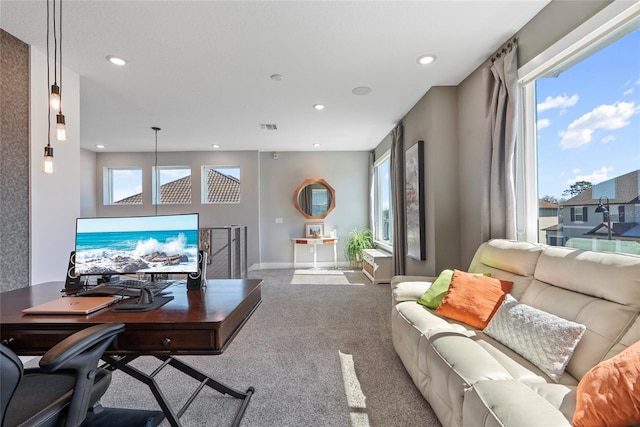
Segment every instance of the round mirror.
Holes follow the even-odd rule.
[[[318,178],[307,179],[295,190],[294,197],[294,203],[297,210],[308,219],[324,219],[335,207],[335,191],[324,179]]]

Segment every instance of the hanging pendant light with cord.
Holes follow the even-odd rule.
[[[56,139],[59,141],[66,141],[65,115],[62,112],[62,92],[60,87],[59,89],[59,107],[58,112],[56,116]],[[60,56],[59,60],[60,80],[60,86],[62,85],[62,69],[63,71],[62,62],[62,0],[59,0],[59,44]],[[55,33],[55,0],[53,0],[54,10],[54,35]]]
[[[55,0],[53,0],[53,27],[54,49],[54,81],[51,86],[50,99],[50,105],[52,110],[57,112],[60,108],[60,87],[57,83],[57,49],[58,45],[57,41],[56,20]],[[47,28],[47,42],[49,37],[49,32]],[[47,24],[49,23],[49,17],[47,13]],[[47,12],[49,7],[48,2],[50,0],[47,0]]]
[[[157,133],[162,129],[156,126],[151,127],[151,128],[155,133],[155,146],[154,153],[155,151],[154,170],[154,174],[158,173],[157,166],[158,168],[158,138]],[[155,209],[155,214],[157,217],[158,213],[158,206],[161,196],[159,193],[157,196],[157,200],[154,201]],[[158,176],[156,174],[156,179],[157,181]],[[158,188],[160,187],[159,185]]]
[[[47,101],[47,144],[44,148],[44,157],[42,165],[42,172],[46,174],[53,174],[55,171],[53,160],[53,148],[50,144],[51,132],[51,113],[52,103]],[[47,58],[47,89],[49,88],[50,74],[49,44],[49,0],[47,0],[47,19],[46,32],[47,38],[46,42]]]

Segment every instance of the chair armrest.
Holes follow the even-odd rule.
[[[89,327],[73,334],[57,344],[48,351],[45,354],[40,361],[40,367],[43,372],[53,372],[59,369],[74,369],[78,366],[70,366],[73,359],[92,347],[106,340],[110,343],[114,336],[125,330],[125,325],[120,323],[107,323]],[[98,355],[98,360],[104,350]]]

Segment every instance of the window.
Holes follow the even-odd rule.
[[[162,166],[153,168],[153,176],[152,195],[154,204],[190,204],[192,200],[191,169],[185,166]]]
[[[637,7],[613,12],[624,5],[618,4],[598,15],[587,24],[595,27],[585,33],[583,26],[575,33],[582,34],[579,40],[562,40],[541,55],[552,59],[534,64],[538,70],[520,70],[523,86],[524,134],[525,146],[522,153],[524,168],[535,171],[535,177],[526,175],[537,189],[524,191],[537,196],[537,234],[545,244],[567,246],[591,250],[624,252],[640,254],[640,207],[636,203],[640,188],[640,150],[637,136],[640,132],[640,57],[637,53],[640,45],[640,13]],[[541,221],[543,208],[547,211],[554,206],[558,216],[553,222]],[[530,218],[526,227],[531,228]],[[562,218],[562,212],[570,216]]]
[[[202,166],[202,204],[223,203],[240,203],[240,168],[236,166]]]
[[[143,200],[142,195],[142,168],[105,168],[103,175],[103,201],[104,205],[142,204]]]
[[[390,152],[387,152],[378,160],[374,166],[374,228],[373,232],[374,236],[374,241],[381,246],[391,250],[393,242],[393,224],[392,226],[393,217],[391,205],[390,158]]]

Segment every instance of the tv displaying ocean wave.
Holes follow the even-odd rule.
[[[87,275],[109,274],[158,273],[192,273],[198,271],[198,214],[183,214],[181,215],[165,215],[149,217],[93,218],[78,218],[76,227],[75,273]]]

